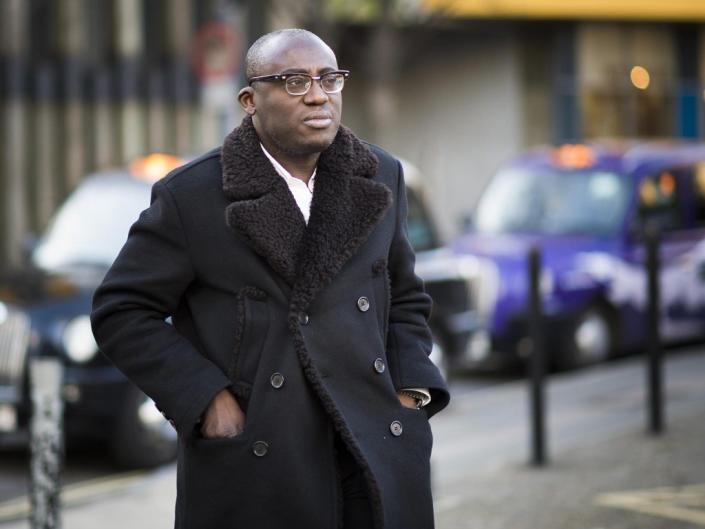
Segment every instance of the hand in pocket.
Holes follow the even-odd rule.
[[[226,388],[217,394],[210,403],[203,416],[201,427],[201,434],[204,439],[211,439],[233,437],[243,432],[245,423],[245,415],[234,396]]]

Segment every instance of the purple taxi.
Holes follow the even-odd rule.
[[[646,225],[654,223],[661,231],[661,331],[665,343],[705,338],[705,144],[675,142],[572,145],[530,151],[507,164],[492,178],[477,204],[469,231],[451,245],[466,275],[472,278],[472,299],[479,324],[462,358],[454,359],[463,366],[494,367],[517,363],[529,354],[532,345],[527,336],[527,307],[528,287],[527,254],[532,245],[540,248],[543,264],[540,283],[546,320],[546,342],[552,366],[560,369],[598,362],[618,353],[643,347],[647,336],[645,254],[642,235]]]

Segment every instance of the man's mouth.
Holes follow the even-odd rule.
[[[304,124],[312,128],[319,129],[323,129],[328,127],[333,124],[333,120],[329,113],[316,113],[308,116],[303,120]]]

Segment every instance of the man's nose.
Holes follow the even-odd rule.
[[[322,88],[320,80],[312,80],[311,86],[308,92],[304,96],[304,102],[308,104],[322,104],[328,101],[329,95]]]

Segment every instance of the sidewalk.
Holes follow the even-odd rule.
[[[666,432],[657,438],[646,433],[645,381],[646,377],[643,359],[632,359],[582,372],[555,377],[547,388],[549,465],[540,469],[529,467],[529,433],[525,383],[512,383],[500,388],[489,388],[456,401],[444,420],[435,424],[436,516],[438,529],[679,529],[705,527],[705,351],[702,347],[668,355],[665,372],[666,401]],[[472,424],[462,435],[459,424]],[[674,490],[656,490],[664,487],[678,487]]]
[[[658,438],[645,433],[644,385],[645,375],[642,360],[635,359],[553,378],[548,389],[549,423],[549,466],[538,470],[528,466],[526,382],[517,381],[466,392],[455,399],[449,409],[432,420],[434,435],[434,484],[437,529],[680,529],[705,527],[705,351],[702,347],[669,355],[664,379],[667,391],[666,432]],[[85,490],[104,491],[88,503],[81,504],[81,488],[65,492],[69,505],[64,512],[65,529],[125,529],[169,529],[173,527],[174,465],[149,473],[123,476],[122,481],[84,486]],[[27,522],[0,524],[1,529],[26,529]]]
[[[659,438],[649,437],[639,430],[588,446],[555,454],[547,468],[533,469],[524,464],[507,464],[498,469],[467,475],[460,490],[436,500],[436,526],[441,529],[678,529],[705,527],[705,409],[696,414],[670,421],[667,433]],[[676,490],[653,490],[674,486]]]

